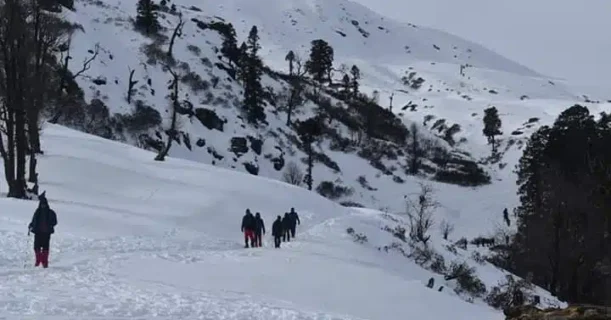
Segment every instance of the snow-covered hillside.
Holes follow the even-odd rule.
[[[60,221],[52,238],[49,269],[34,269],[30,238],[26,237],[26,227],[37,202],[0,199],[0,318],[9,319],[127,318],[148,319],[403,319],[503,319],[503,315],[477,300],[471,305],[455,295],[453,281],[444,281],[442,276],[426,270],[392,250],[386,252],[377,247],[390,246],[395,238],[381,227],[392,227],[399,217],[375,211],[342,207],[314,193],[276,181],[178,159],[155,162],[152,153],[50,124],[46,129],[43,141],[47,153],[40,159],[41,184]],[[264,237],[264,248],[244,249],[239,226],[245,208],[261,213],[269,229],[275,216],[286,211],[294,206],[302,218],[296,240],[273,249],[269,233]],[[455,254],[440,250],[448,261],[465,261],[474,268],[489,288],[505,275],[487,263],[477,264],[461,249]],[[348,227],[369,238],[359,244],[347,232]],[[425,286],[431,276],[437,281],[434,290]],[[552,302],[543,295],[543,303]],[[438,286],[447,287],[439,293]]]
[[[471,245],[462,250],[457,242],[507,233],[502,211],[517,206],[514,167],[530,134],[541,125],[550,124],[561,111],[577,102],[589,107],[592,113],[611,109],[603,96],[584,96],[583,90],[550,78],[469,41],[435,29],[396,22],[352,1],[342,0],[234,0],[222,1],[170,0],[185,23],[168,59],[169,38],[180,17],[167,8],[159,14],[163,37],[147,37],[133,28],[137,5],[132,1],[108,0],[75,0],[75,11],[64,10],[61,15],[76,26],[71,42],[69,66],[88,104],[84,112],[68,109],[56,121],[109,139],[92,136],[49,123],[43,126],[43,151],[39,166],[41,190],[46,190],[52,207],[58,210],[60,225],[52,241],[50,270],[31,270],[31,246],[24,232],[35,202],[0,199],[0,273],[0,317],[32,315],[114,318],[295,319],[503,319],[502,314],[486,305],[481,289],[475,295],[465,292],[451,270],[470,267],[489,293],[508,275],[481,258],[491,251]],[[286,103],[290,88],[286,55],[291,49],[306,60],[312,39],[325,39],[335,50],[333,81],[338,85],[345,69],[355,65],[361,70],[360,91],[379,98],[375,107],[350,104],[333,87],[321,91],[319,96],[305,89],[303,104],[293,113],[293,123],[287,124]],[[263,61],[267,68],[261,80],[266,90],[266,125],[248,125],[241,109],[243,88],[232,75],[232,65],[219,53],[224,37],[220,29],[232,22],[241,43],[253,25],[258,26]],[[263,249],[244,250],[239,225],[245,208],[261,212],[269,229],[275,217],[295,206],[302,219],[297,240],[278,250],[270,248],[269,232]],[[323,190],[330,200],[281,180],[292,162],[305,172],[305,151],[293,124],[318,114],[329,116],[322,139],[315,146],[314,186],[332,186]],[[421,181],[430,184],[437,206],[428,249],[424,255],[404,238],[406,200],[417,200]],[[179,94],[181,105],[179,133],[166,162],[153,161],[155,148],[166,139],[169,117],[168,67],[180,75]],[[493,157],[483,130],[483,109],[495,105],[502,120],[499,153]],[[419,174],[409,173],[415,125],[419,142],[427,147]],[[377,136],[362,138],[371,110],[375,110]],[[560,304],[537,287],[531,292],[541,297],[541,306]],[[455,228],[445,241],[440,228],[445,224]],[[130,103],[127,99],[129,82],[136,81]],[[425,287],[431,278],[434,288]]]
[[[172,2],[186,21],[181,38],[177,39],[173,50],[178,69],[184,77],[179,94],[193,108],[188,116],[180,117],[182,138],[169,152],[173,156],[281,180],[287,164],[293,161],[303,168],[304,151],[295,146],[296,133],[287,126],[282,102],[290,85],[271,73],[262,80],[272,98],[266,109],[268,126],[256,129],[245,123],[239,109],[243,89],[225,71],[227,63],[218,59],[222,36],[210,27],[210,22],[233,23],[241,42],[252,25],[257,25],[260,31],[263,60],[271,69],[286,72],[288,65],[283,57],[292,49],[305,60],[311,40],[323,38],[335,48],[335,67],[356,65],[362,70],[361,90],[370,94],[375,90],[380,92],[379,105],[386,107],[392,94],[394,109],[406,128],[412,123],[432,129],[433,135],[444,137],[452,126],[458,126],[454,147],[436,137],[437,150],[449,150],[458,163],[479,161],[489,156],[489,146],[481,133],[483,109],[491,105],[498,106],[503,123],[503,143],[525,137],[540,123],[550,122],[559,111],[582,99],[577,92],[540,76],[535,72],[477,45],[437,30],[397,23],[353,2],[347,1],[292,0],[288,1],[267,0],[255,2],[240,0],[217,2],[180,0]],[[82,1],[75,1],[76,12],[65,11],[63,16],[82,27],[73,35],[71,68],[76,73],[81,67],[79,62],[89,58],[99,43],[99,53],[82,76],[76,78],[88,101],[97,97],[114,113],[128,114],[141,112],[147,105],[160,111],[166,126],[168,119],[167,85],[172,76],[161,66],[170,41],[155,42],[134,30],[135,4],[123,1]],[[331,136],[320,143],[317,149],[320,153],[314,171],[315,187],[325,180],[350,191],[336,200],[394,212],[404,212],[404,197],[416,191],[418,178],[407,174],[407,156],[400,151],[373,157],[361,156],[386,145],[375,143],[346,150],[338,145],[354,142],[354,133],[342,122],[330,126]],[[435,185],[439,190],[457,197],[441,199],[444,213],[450,220],[481,219],[489,222],[484,230],[472,230],[461,235],[471,237],[488,232],[500,218],[500,211],[515,204],[512,169],[519,153],[515,146],[510,146],[501,171],[498,164],[481,164],[492,178],[493,184],[472,190],[447,184]],[[151,129],[146,127],[137,134],[119,138],[144,147],[150,147],[150,140],[165,138],[159,127]],[[296,112],[294,121],[310,118],[320,107],[310,99]],[[178,21],[177,15],[162,13],[160,19],[168,38]],[[406,85],[403,80],[410,72],[414,78],[422,77],[425,81],[418,90]],[[135,92],[130,105],[126,100],[130,70],[134,70]],[[458,206],[456,201],[471,196],[479,198],[468,207]],[[439,164],[428,162],[434,176]],[[331,101],[340,111],[340,103],[333,97]],[[341,78],[341,72],[336,72],[335,79]]]

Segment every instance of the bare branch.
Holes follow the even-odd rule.
[[[79,71],[73,74],[72,78],[75,79],[86,71],[90,69],[91,65],[91,61],[92,63],[96,58],[99,53],[99,44],[96,44],[93,53],[91,57],[89,58],[84,59],[82,67]]]

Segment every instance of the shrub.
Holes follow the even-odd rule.
[[[143,101],[139,100],[135,104],[135,109],[132,114],[128,115],[124,115],[122,118],[122,122],[126,130],[133,133],[138,132],[142,132],[158,126],[162,124],[162,119],[161,115],[157,110],[152,107],[147,105]]]
[[[283,181],[293,185],[300,186],[302,183],[304,176],[303,172],[295,162],[289,162],[287,165],[285,170],[283,174]]]
[[[352,236],[355,242],[360,243],[364,243],[368,241],[367,236],[361,233],[356,233],[354,229],[352,227],[348,227],[350,228],[347,228],[347,233]]]
[[[492,288],[489,294],[484,299],[486,303],[494,308],[503,310],[521,305],[517,300],[521,299],[515,299],[516,296],[522,296],[526,295],[527,291],[532,289],[532,284],[522,279],[516,281],[512,275],[506,275],[505,281],[500,283]]]
[[[330,181],[322,181],[315,190],[323,196],[332,200],[335,200],[345,196],[348,196],[352,195],[353,191],[351,188],[337,185]]]
[[[475,275],[475,269],[470,267],[464,262],[460,263],[452,262],[450,269],[448,273],[445,277],[445,281],[456,280],[458,285],[455,292],[459,293],[466,292],[476,297],[480,297],[486,292],[486,288],[482,281]]]
[[[434,272],[441,274],[444,274],[447,270],[447,268],[445,264],[445,259],[442,255],[435,253],[433,256],[432,262],[430,266],[430,269]]]

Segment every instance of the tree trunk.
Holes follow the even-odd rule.
[[[308,145],[308,173],[309,177],[308,182],[308,190],[310,190],[311,191],[313,187],[313,150],[312,145],[310,142]]]

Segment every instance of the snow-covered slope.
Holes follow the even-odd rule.
[[[423,269],[403,256],[378,250],[377,246],[390,245],[393,237],[379,228],[392,223],[393,216],[374,211],[345,208],[306,190],[275,181],[177,159],[161,163],[152,160],[152,153],[57,126],[47,126],[43,141],[47,153],[40,159],[41,185],[47,192],[51,207],[57,212],[59,224],[52,239],[49,269],[33,269],[31,242],[25,231],[31,214],[37,205],[35,201],[0,199],[0,318],[13,319],[32,317],[39,319],[95,318],[100,319],[132,318],[143,319],[392,319],[503,319],[502,314],[479,302],[468,304],[448,289],[441,292],[424,287],[429,277],[435,277],[440,285],[452,286],[437,275]],[[275,216],[293,207],[300,213],[301,221],[295,241],[283,244],[281,249],[272,249],[269,232],[265,237],[263,248],[244,249],[239,226],[245,207],[261,213],[269,228]],[[477,266],[487,284],[492,285],[504,275],[493,266]],[[369,240],[363,244],[355,242],[346,232],[347,227],[368,235]],[[455,257],[473,264],[469,258]]]

